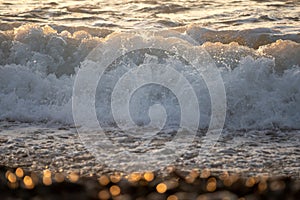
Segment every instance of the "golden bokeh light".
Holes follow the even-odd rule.
[[[211,174],[209,169],[205,169],[201,171],[200,177],[203,178],[208,178],[210,175]]]
[[[259,183],[258,186],[259,191],[262,192],[266,190],[267,188],[267,183],[264,181],[263,181]]]
[[[167,190],[167,185],[165,183],[161,183],[157,185],[156,188],[157,192],[160,193],[165,193]]]
[[[106,175],[102,175],[98,180],[100,184],[100,185],[105,186],[108,184],[109,184],[110,180],[109,179]]]
[[[190,175],[189,175],[185,177],[185,181],[190,184],[194,182],[195,180],[195,178]]]
[[[185,181],[188,183],[193,183],[195,180],[199,175],[199,170],[197,169],[192,169],[190,173],[185,177]]]
[[[59,183],[64,181],[65,178],[63,173],[56,173],[54,177],[55,181]]]
[[[215,182],[211,182],[207,184],[206,188],[208,192],[214,192],[216,189],[216,183]]]
[[[24,176],[24,172],[22,168],[17,168],[15,172],[16,176],[20,178],[22,178]]]
[[[29,189],[33,189],[34,188],[34,184],[31,177],[29,176],[25,176],[23,180],[23,182],[26,188]]]
[[[98,194],[98,198],[101,200],[106,200],[110,198],[110,194],[108,190],[101,190]]]
[[[112,186],[111,186],[109,190],[112,196],[118,196],[120,194],[121,190],[119,186],[115,185],[114,185]]]
[[[246,181],[245,186],[248,187],[253,187],[254,186],[256,182],[254,177],[249,177]]]
[[[178,197],[175,195],[172,195],[168,196],[167,200],[178,200]]]
[[[9,173],[7,177],[8,181],[11,183],[15,183],[17,181],[17,177],[16,176],[14,173]]]
[[[43,176],[46,178],[51,178],[51,171],[47,169],[43,171]]]
[[[141,178],[142,177],[140,173],[136,172],[132,173],[128,176],[128,181],[134,183],[134,182],[138,182]]]
[[[52,179],[49,177],[45,177],[44,175],[42,182],[43,180],[43,184],[47,186],[51,185],[52,183]]]
[[[12,173],[9,169],[7,172],[6,170],[5,177],[8,178],[8,176],[11,172]]]
[[[52,179],[51,178],[52,174],[50,170],[48,169],[47,169],[43,171],[43,176],[42,180],[44,185],[48,186],[52,184]]]
[[[263,181],[267,181],[269,179],[268,175],[262,175],[261,177],[260,175],[260,180]]]
[[[116,183],[118,183],[121,179],[121,175],[119,174],[112,174],[114,175],[110,175],[110,178],[111,182]]]
[[[30,176],[25,176],[23,180],[24,184],[27,185],[32,185],[33,183],[33,182]]]
[[[212,177],[213,178],[209,178],[208,181],[206,188],[207,191],[210,192],[214,192],[216,189],[217,185],[216,178]]]
[[[155,177],[153,172],[146,172],[146,174],[145,172],[143,176],[146,181],[151,182],[154,178]]]
[[[216,178],[214,177],[212,177],[208,179],[208,182],[216,182]]]
[[[77,173],[73,172],[71,172],[68,177],[69,180],[74,183],[78,181],[79,179],[79,175]]]
[[[197,169],[192,169],[189,175],[192,177],[197,178],[199,175],[199,170]]]

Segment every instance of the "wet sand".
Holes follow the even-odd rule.
[[[53,199],[57,198],[72,199],[75,195],[77,199],[98,199],[100,194],[118,199],[166,199],[171,195],[176,195],[177,199],[219,199],[226,197],[231,200],[246,196],[256,199],[285,199],[289,196],[292,200],[299,197],[300,187],[299,183],[300,155],[299,145],[300,137],[298,130],[281,130],[239,131],[224,133],[219,139],[208,155],[202,155],[199,151],[201,137],[196,138],[189,153],[183,155],[174,162],[162,169],[153,169],[152,173],[155,178],[151,181],[146,181],[142,172],[133,175],[127,171],[117,170],[97,162],[81,141],[74,127],[58,125],[57,124],[47,125],[40,123],[26,123],[2,121],[0,126],[1,194],[5,200],[10,197],[28,199]],[[17,185],[10,185],[7,172],[15,174],[16,168],[22,168],[32,179],[32,173],[37,177],[37,181],[33,188],[28,189],[24,183],[24,175],[16,179]],[[161,194],[156,190],[159,183],[170,184],[170,180],[176,183]],[[47,187],[43,181],[45,171],[51,173],[51,184]],[[118,186],[121,192],[114,197],[109,189],[114,185]],[[99,184],[99,178],[105,174],[108,178],[108,184]],[[114,182],[110,176],[118,174],[119,180]],[[211,191],[207,188],[211,180],[215,186]],[[74,182],[73,176],[80,178]],[[171,196],[168,200],[176,198]]]
[[[299,131],[295,130],[264,130],[262,131],[236,131],[233,133],[223,133],[216,144],[211,150],[208,155],[201,155],[201,137],[196,138],[194,142],[191,146],[191,150],[177,159],[175,163],[170,163],[170,165],[174,165],[183,170],[190,170],[194,168],[202,169],[207,168],[216,172],[225,170],[246,175],[257,175],[262,174],[270,176],[291,176],[299,179],[300,159],[300,151],[299,147],[300,135]],[[97,162],[93,156],[85,147],[77,133],[76,129],[68,126],[10,122],[0,122],[0,155],[1,165],[13,167],[22,167],[27,170],[34,171],[41,171],[47,167],[53,171],[58,171],[62,170],[66,172],[75,171],[83,175],[112,172],[111,166],[105,166]],[[133,146],[129,146],[132,148],[139,148]]]

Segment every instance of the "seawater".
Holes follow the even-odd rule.
[[[276,128],[299,129],[300,116],[299,69],[300,58],[299,13],[300,7],[298,1],[197,1],[97,1],[92,2],[80,1],[25,1],[5,2],[0,3],[1,16],[0,33],[0,120],[41,121],[73,124],[72,107],[72,91],[78,70],[82,67],[82,63],[93,49],[104,43],[109,39],[128,32],[140,36],[141,30],[146,34],[141,37],[148,38],[150,32],[156,32],[151,38],[173,38],[187,42],[192,45],[204,48],[208,53],[221,73],[226,91],[227,108],[225,126],[230,129],[261,129]],[[190,80],[196,84],[201,114],[200,129],[208,126],[211,112],[210,101],[205,84],[191,71],[187,67],[184,73],[189,74]],[[147,124],[149,120],[146,110],[149,106],[148,102],[135,106],[134,113],[144,113],[134,115],[138,124]],[[127,61],[132,62],[137,66],[144,64],[151,64],[151,60],[144,58],[145,52],[141,51]],[[155,59],[164,59],[164,64],[184,66],[188,63],[177,63],[176,59],[169,58],[165,59],[163,54],[154,54]],[[171,96],[164,99],[163,105],[173,105],[174,100]],[[96,108],[98,115],[104,110],[101,101],[96,102]],[[177,121],[179,112],[173,110],[169,114],[173,120]],[[110,79],[115,83],[121,74],[116,73]],[[104,88],[112,88],[109,82],[104,82]],[[134,63],[141,54],[144,59]],[[126,65],[133,65],[120,63],[120,69]],[[110,124],[108,119],[105,123]]]

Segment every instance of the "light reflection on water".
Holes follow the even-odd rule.
[[[163,28],[176,27],[196,23],[208,28],[223,29],[241,29],[263,27],[274,28],[282,30],[285,32],[298,32],[300,25],[299,19],[300,7],[299,1],[295,0],[268,1],[254,0],[239,1],[235,0],[228,1],[222,0],[211,1],[207,0],[195,1],[192,0],[188,1],[179,0],[173,1],[164,1],[142,0],[138,1],[130,0],[123,1],[119,0],[110,1],[98,0],[93,1],[71,0],[50,0],[44,1],[30,0],[26,1],[4,1],[0,3],[0,18],[2,23],[11,22],[26,22],[41,23],[76,26],[80,25],[102,27],[113,29],[156,28],[160,29]]]

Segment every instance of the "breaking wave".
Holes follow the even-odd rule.
[[[227,100],[227,109],[225,127],[231,129],[256,129],[277,128],[300,129],[300,123],[300,38],[299,34],[283,34],[267,29],[252,29],[240,31],[219,31],[206,29],[196,26],[190,26],[157,32],[151,37],[179,38],[188,42],[195,46],[201,46],[208,52],[220,71],[225,85]],[[56,122],[73,124],[72,109],[72,93],[75,77],[81,64],[93,49],[111,37],[118,37],[119,33],[101,29],[78,27],[48,26],[40,26],[30,24],[0,32],[0,120],[7,120]],[[142,50],[134,55],[125,57],[123,62],[118,63],[121,67],[130,63],[136,66],[148,64],[152,62],[162,62],[168,65],[174,65],[186,70],[190,81],[194,81],[198,92],[201,115],[200,128],[206,128],[210,118],[210,100],[205,83],[190,71],[187,63],[180,59],[176,59],[159,52],[149,56],[149,52]],[[135,100],[134,108],[142,113],[150,106],[146,103]],[[172,105],[174,101],[174,96],[170,95],[162,98],[163,105]],[[177,120],[178,111],[172,111],[172,106],[168,108],[170,119]],[[140,124],[147,123],[148,118],[137,114],[135,117]],[[152,94],[169,93],[165,88],[157,89]],[[96,102],[96,108],[99,114],[103,109],[103,105]],[[149,93],[149,88],[145,88],[137,93],[140,95]],[[120,75],[115,72],[109,79],[113,82]],[[110,84],[109,81],[104,81],[103,84]]]

